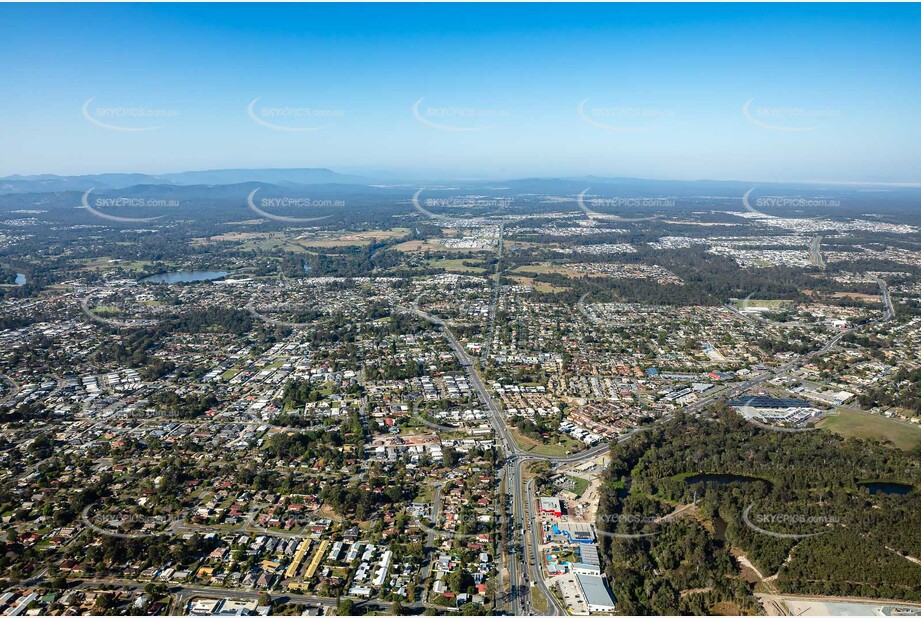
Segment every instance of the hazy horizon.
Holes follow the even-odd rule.
[[[26,179],[46,177],[71,178],[121,174],[161,177],[192,173],[265,171],[318,171],[323,170],[347,177],[359,176],[371,184],[389,183],[410,185],[421,182],[484,182],[530,180],[589,180],[593,178],[600,180],[620,180],[654,182],[689,182],[750,183],[802,185],[826,185],[848,187],[862,187],[921,188],[921,182],[887,182],[832,180],[779,181],[748,178],[680,178],[640,176],[623,176],[591,174],[525,174],[510,176],[452,176],[447,172],[428,175],[417,172],[389,170],[335,168],[327,167],[236,167],[205,169],[186,169],[155,172],[141,171],[94,171],[78,174],[64,174],[53,172],[42,172],[31,174],[12,173],[0,176],[0,180],[19,178]],[[229,184],[249,182],[269,182],[252,180],[239,180]],[[355,181],[347,184],[360,184]]]
[[[0,48],[7,61],[0,72],[7,93],[0,128],[6,146],[0,155],[0,176],[37,174],[150,173],[228,168],[325,168],[366,175],[389,169],[394,176],[491,179],[588,175],[681,180],[739,180],[784,182],[921,183],[920,127],[916,121],[921,80],[912,68],[921,51],[917,5],[705,5],[691,6],[579,5],[418,5],[388,6],[202,6],[3,5],[0,14],[11,27]]]

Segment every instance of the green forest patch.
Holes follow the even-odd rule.
[[[831,596],[846,596],[921,601],[921,566],[904,557],[921,555],[921,492],[874,494],[858,485],[863,479],[884,479],[888,482],[918,486],[921,481],[921,458],[916,451],[907,452],[872,441],[846,439],[831,431],[784,433],[755,428],[724,408],[714,408],[702,417],[681,416],[612,448],[599,507],[599,536],[611,533],[604,546],[607,554],[608,574],[621,611],[628,614],[708,614],[716,607],[737,607],[740,613],[756,613],[755,584],[746,577],[734,556],[744,554],[780,593]],[[664,518],[677,505],[691,505],[678,516]],[[702,592],[681,596],[688,589]]]

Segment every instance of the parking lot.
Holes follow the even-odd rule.
[[[570,573],[553,578],[552,582],[559,584],[565,607],[571,614],[584,615],[588,614],[588,608],[582,595],[582,592],[575,575]]]

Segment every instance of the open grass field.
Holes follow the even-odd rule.
[[[537,611],[542,613],[548,611],[549,607],[548,601],[544,595],[541,591],[537,589],[533,589],[531,593],[531,597],[533,608]]]
[[[423,253],[427,251],[434,252],[449,252],[453,254],[462,253],[474,253],[486,251],[485,249],[479,249],[447,248],[442,244],[434,240],[425,239],[427,240],[413,240],[400,243],[392,247],[392,249],[408,253]]]
[[[837,292],[831,295],[834,298],[848,298],[848,299],[861,301],[865,303],[876,304],[882,305],[882,298],[878,295],[847,292]]]
[[[762,307],[774,310],[778,310],[786,308],[793,307],[795,303],[789,300],[780,300],[758,299],[751,298],[746,301],[745,299],[732,299],[732,304],[737,307],[741,307],[745,306],[752,307]]]
[[[241,369],[233,367],[229,369],[222,374],[221,379],[225,381],[228,381],[234,377],[241,372]]]
[[[427,261],[429,266],[435,268],[443,268],[449,272],[474,275],[482,275],[486,272],[484,268],[480,268],[466,265],[463,263],[471,260],[459,259],[446,259],[432,258]]]
[[[910,450],[921,445],[921,427],[890,419],[881,416],[841,409],[839,416],[830,416],[819,424],[820,429],[831,431],[845,437],[853,437],[866,439],[871,438],[890,441],[898,448],[905,450]]]
[[[532,286],[535,291],[548,293],[566,290],[569,288],[552,285],[554,284],[537,281],[533,278],[521,276],[511,276],[510,279],[519,285]]]
[[[532,439],[522,434],[515,428],[510,426],[509,430],[519,447],[530,453],[541,455],[554,456],[561,456],[570,454],[574,452],[579,443],[565,436],[561,438],[562,446],[555,443],[544,444],[537,440]]]
[[[384,241],[402,237],[409,233],[410,229],[401,227],[384,230],[375,230],[360,232],[325,233],[321,236],[317,235],[301,236],[296,239],[299,244],[308,247],[325,247],[361,246],[367,245],[374,241]]]
[[[439,246],[427,240],[411,240],[398,244],[393,247],[395,250],[409,253],[416,252],[423,252],[427,250],[436,250]]]
[[[301,242],[282,232],[230,232],[205,238],[191,239],[190,244],[194,246],[202,246],[213,242],[218,243],[239,243],[240,250],[259,251],[272,251],[276,250],[295,253],[309,253],[308,248]]]
[[[567,475],[567,477],[573,481],[575,485],[572,492],[578,496],[581,496],[586,490],[589,486],[590,482],[586,479],[577,476]]]
[[[307,240],[301,241],[305,247],[324,248],[354,247],[368,245],[369,241],[337,239],[317,239],[315,240]]]
[[[140,272],[147,266],[153,264],[153,262],[145,261],[135,261],[113,260],[110,258],[90,258],[92,259],[80,260],[83,264],[81,270],[104,270],[118,268],[134,272]]]
[[[257,239],[244,242],[240,248],[246,250],[273,251],[277,250],[295,253],[308,253],[310,252],[305,244],[294,240],[290,240],[282,237],[269,237],[271,238]]]
[[[504,243],[504,247],[509,250],[524,249],[543,248],[543,249],[560,247],[560,243],[546,243],[527,241],[512,241],[506,240]]]
[[[599,277],[603,277],[606,275],[591,273],[584,273],[568,267],[563,264],[555,264],[548,262],[538,262],[540,263],[529,264],[517,267],[511,272],[515,274],[558,274],[570,278]]]
[[[267,251],[280,250],[297,253],[309,253],[311,248],[330,248],[368,245],[373,241],[388,240],[405,236],[410,230],[404,226],[385,230],[375,230],[359,232],[341,231],[302,234],[295,237],[285,232],[230,232],[205,238],[192,239],[191,244],[202,245],[212,242],[240,242],[242,249]]]
[[[111,317],[119,315],[120,311],[118,307],[101,305],[92,308],[91,310],[93,314],[103,317]]]
[[[560,265],[553,264],[548,262],[538,262],[540,263],[529,264],[517,267],[513,272],[541,274],[558,274],[569,275],[574,273],[581,275],[581,273],[577,273]]]
[[[217,242],[234,242],[275,237],[282,236],[277,232],[240,232],[234,231],[212,236],[209,238],[199,238],[193,239],[193,243],[201,243],[210,241]]]

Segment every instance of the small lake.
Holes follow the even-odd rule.
[[[26,275],[21,273],[17,273],[14,281],[15,285],[20,286],[24,285],[27,281]]]
[[[756,477],[731,474],[718,474],[702,473],[687,477],[683,480],[686,484],[703,483],[725,484],[736,483],[747,483],[760,482],[772,487],[772,482],[765,479]]]
[[[170,284],[209,281],[226,277],[229,273],[225,271],[179,271],[170,273],[163,273],[146,277],[140,280],[141,283],[161,283]]]
[[[858,487],[865,488],[872,494],[883,494],[906,495],[913,491],[914,487],[912,485],[896,482],[876,481],[858,482]]]

